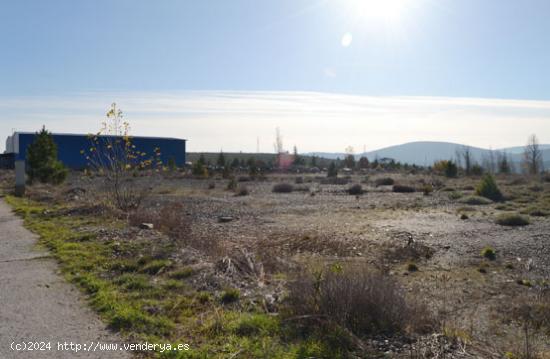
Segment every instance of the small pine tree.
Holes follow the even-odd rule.
[[[206,177],[208,176],[208,172],[206,166],[206,162],[203,154],[201,154],[199,158],[194,164],[192,169],[193,175],[197,176]]]
[[[363,156],[363,157],[360,158],[358,162],[358,167],[362,169],[367,169],[369,166],[369,162],[368,158]]]
[[[338,173],[338,171],[335,163],[333,160],[330,165],[328,169],[327,177],[331,178],[332,177],[337,177]]]
[[[238,158],[234,157],[232,161],[230,167],[231,165],[231,168],[235,169],[239,167],[240,165]]]
[[[353,154],[349,154],[345,156],[344,163],[345,167],[352,169],[355,168],[355,158]]]
[[[298,150],[296,146],[294,146],[293,153],[293,159],[294,157],[293,164],[295,166],[300,166],[305,165],[305,161],[303,157],[299,155]]]
[[[254,177],[258,175],[259,171],[255,157],[250,157],[247,161],[248,171],[249,169],[249,175],[252,177]]]
[[[311,167],[317,167],[317,158],[316,156],[312,156],[310,162]]]
[[[220,152],[217,159],[217,166],[221,168],[225,168],[226,164],[226,160],[223,152],[221,150]]]
[[[456,164],[452,161],[448,161],[446,166],[445,169],[445,176],[449,178],[452,178],[457,177],[458,172],[458,168]]]
[[[504,174],[508,174],[511,173],[511,166],[509,162],[506,154],[504,154],[499,160],[498,166],[499,168],[499,172]]]
[[[473,164],[471,168],[471,174],[475,176],[481,176],[483,173],[483,168],[478,164]]]
[[[483,178],[479,184],[476,189],[476,194],[483,197],[490,199],[494,201],[502,201],[503,197],[502,193],[498,187],[493,177],[490,173],[486,173]]]
[[[175,171],[177,169],[177,165],[175,160],[174,157],[170,157],[168,161],[167,162],[167,166],[170,171]]]
[[[29,183],[31,183],[35,180],[45,183],[59,184],[63,182],[67,175],[68,171],[60,161],[58,161],[57,152],[57,146],[54,141],[52,135],[43,127],[40,132],[37,132],[34,142],[28,147],[26,156],[27,162],[27,173],[29,177]]]

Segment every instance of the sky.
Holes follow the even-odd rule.
[[[0,11],[0,139],[17,130],[35,131],[43,125],[55,132],[97,132],[111,102],[118,102],[136,134],[187,138],[189,151],[256,151],[259,138],[261,152],[272,152],[276,127],[280,127],[287,150],[296,145],[300,151],[341,151],[352,145],[358,152],[416,140],[452,141],[488,148],[523,145],[530,133],[536,133],[542,142],[550,143],[550,21],[550,0],[207,0],[203,1],[153,0],[1,0]]]

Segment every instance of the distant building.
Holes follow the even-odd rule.
[[[186,139],[155,137],[137,137],[131,136],[132,144],[136,146],[136,150],[150,154],[154,153],[155,148],[160,148],[160,160],[165,164],[173,160],[177,166],[184,166],[186,162]],[[58,159],[69,168],[76,169],[84,169],[88,164],[86,157],[81,151],[88,152],[88,149],[93,145],[88,135],[80,134],[56,134],[52,134],[58,150]],[[6,141],[6,149],[4,154],[0,156],[0,166],[3,168],[13,168],[14,160],[26,160],[27,150],[28,146],[33,143],[36,134],[29,132],[15,132],[13,135],[8,137]]]

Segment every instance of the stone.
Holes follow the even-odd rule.
[[[234,217],[228,216],[221,216],[219,217],[218,218],[218,222],[223,223],[225,223],[230,222],[234,220]]]
[[[140,230],[141,229],[151,230],[154,229],[154,225],[151,223],[141,223],[139,226]]]

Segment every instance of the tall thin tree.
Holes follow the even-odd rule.
[[[535,175],[539,173],[543,170],[543,162],[542,151],[539,144],[537,136],[534,134],[529,136],[527,144],[524,150],[524,167],[526,172],[531,175]]]

